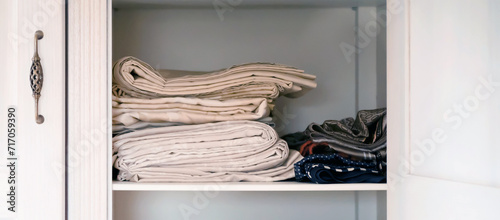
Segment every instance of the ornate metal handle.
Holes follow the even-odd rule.
[[[44,118],[42,115],[38,114],[38,104],[41,93],[43,82],[43,71],[40,60],[41,60],[38,54],[38,40],[42,39],[44,35],[42,31],[38,30],[39,31],[36,31],[34,36],[35,50],[32,60],[32,64],[30,74],[30,81],[32,92],[35,102],[35,111],[36,123],[41,124],[44,122]]]

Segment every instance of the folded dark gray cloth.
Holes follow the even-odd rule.
[[[327,120],[321,125],[314,123],[310,124],[304,132],[299,132],[288,134],[282,137],[287,142],[291,149],[296,149],[306,153],[305,148],[316,148],[309,151],[322,154],[330,154],[335,152],[342,153],[367,161],[384,161],[386,158],[386,123],[387,125],[386,108],[371,110],[363,110],[358,112],[356,119],[350,117],[340,120]],[[322,143],[309,146],[305,146],[307,141],[311,141],[314,143]]]
[[[367,110],[363,110],[358,112],[356,119],[351,118],[351,117],[340,120],[328,120],[320,125],[313,123],[309,125],[305,132],[313,142],[318,143],[324,142],[329,144],[332,148],[347,149],[362,152],[371,153],[383,151],[384,153],[387,145],[386,128],[387,124],[386,109],[382,108],[383,109]]]

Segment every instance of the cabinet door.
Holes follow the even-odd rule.
[[[498,136],[500,132],[498,111],[500,107],[500,15],[500,1],[494,0],[390,0],[388,6],[403,5],[388,22],[388,80],[389,108],[395,106],[389,114],[389,164],[388,219],[498,219],[500,203],[500,152]]]
[[[49,219],[53,220],[64,219],[65,199],[65,61],[65,25],[64,1],[58,0],[25,0],[21,1],[0,1],[0,49],[0,63],[2,67],[0,85],[0,162],[0,190],[1,194],[0,219]],[[34,99],[30,83],[30,70],[35,49],[34,38],[36,30],[42,30],[45,36],[38,42],[38,51],[43,71],[43,81],[38,109],[40,114],[44,116],[44,122],[40,124],[36,123]],[[31,81],[36,82],[34,77]]]

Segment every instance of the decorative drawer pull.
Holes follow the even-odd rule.
[[[44,35],[43,31],[37,30],[34,35],[35,39],[34,38],[35,46],[35,51],[32,60],[32,64],[30,74],[30,81],[32,92],[35,102],[35,111],[36,123],[41,125],[44,121],[44,117],[38,113],[38,104],[41,93],[43,82],[43,71],[40,60],[41,60],[38,54],[38,40],[42,39]]]

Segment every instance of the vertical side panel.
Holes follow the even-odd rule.
[[[388,169],[387,216],[389,220],[401,220],[403,215],[402,210],[405,201],[402,196],[403,184],[409,172],[407,168],[408,161],[406,160],[408,152],[409,120],[409,61],[409,29],[408,25],[409,9],[409,0],[387,0],[387,7],[387,81],[388,127]]]
[[[109,147],[108,142],[108,103],[107,99],[109,94],[108,79],[107,30],[107,12],[108,1],[94,0],[85,1],[68,1],[68,186],[68,219],[92,219],[99,220],[108,218],[108,151]]]
[[[107,79],[108,91],[112,90],[111,89],[112,79],[112,44],[112,36],[113,38],[112,29],[112,1],[107,1],[107,60],[109,65],[107,65]],[[108,206],[107,207],[108,220],[113,220],[113,201],[112,178],[113,167],[112,164],[113,163],[112,156],[112,139],[111,135],[107,135],[107,143],[109,147],[107,149],[108,166],[107,167],[108,172],[107,177]],[[107,120],[107,134],[112,134],[112,111],[111,113],[112,107],[111,101],[112,97],[111,91],[106,94],[108,98],[107,105],[107,118],[110,120]]]
[[[377,79],[378,75],[377,70],[377,54],[378,56],[377,40],[380,34],[381,28],[377,20],[377,7],[358,7],[358,21],[359,21],[357,29],[358,47],[358,69],[359,79],[357,87],[359,96],[357,106],[360,108],[356,110],[373,109],[378,108],[377,101]],[[379,106],[382,107],[386,106]]]

